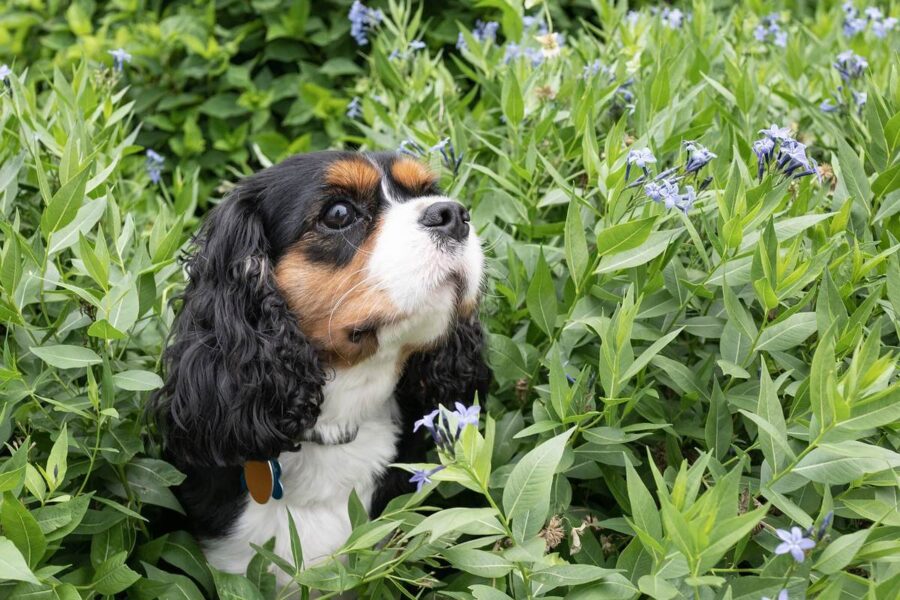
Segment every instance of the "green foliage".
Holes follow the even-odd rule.
[[[842,36],[839,6],[781,15],[789,40],[783,49],[753,39],[764,2],[718,8],[697,0],[681,27],[671,28],[645,9],[631,22],[622,3],[598,0],[548,12],[567,39],[558,57],[504,60],[506,38],[542,52],[520,2],[480,2],[481,16],[501,22],[498,41],[480,40],[463,29],[467,50],[454,50],[458,26],[473,25],[472,7],[452,2],[448,16],[429,19],[418,6],[391,3],[361,56],[348,33],[347,2],[271,2],[200,4],[177,2],[152,10],[127,2],[20,8],[0,18],[0,42],[20,55],[0,93],[0,307],[3,361],[0,367],[0,598],[85,598],[122,593],[135,598],[277,598],[274,571],[289,573],[305,593],[391,598],[425,592],[448,598],[759,598],[763,596],[894,598],[900,582],[900,436],[897,352],[900,336],[900,102],[896,37]],[[162,460],[141,412],[148,393],[160,386],[159,357],[172,317],[169,301],[184,281],[176,258],[202,213],[206,195],[226,178],[308,148],[359,144],[368,149],[397,148],[404,139],[416,142],[450,194],[467,203],[489,259],[483,306],[495,385],[482,404],[483,427],[465,427],[452,453],[434,453],[432,483],[421,492],[394,500],[380,517],[369,519],[355,494],[348,508],[354,530],[338,558],[301,571],[302,549],[292,523],[290,558],[263,545],[245,575],[220,573],[206,563],[198,543],[183,531],[159,535],[153,524],[180,509],[172,490],[184,476]],[[717,155],[689,185],[712,178],[687,213],[650,200],[626,168],[628,149],[649,148],[657,158],[652,174],[685,163],[685,140],[697,140]],[[821,175],[788,179],[769,170],[758,180],[752,144],[772,122],[788,127],[820,164]],[[847,47],[867,57],[869,67],[853,89],[868,91],[866,106],[825,114],[817,105],[842,83],[831,63]],[[774,551],[792,525],[817,541],[802,563]],[[145,146],[169,156],[159,186],[145,169]],[[457,169],[434,146],[447,137],[463,158]],[[119,74],[107,51],[121,46],[135,56]],[[359,118],[344,115],[351,97],[361,98]],[[412,52],[407,44],[424,36],[430,47]]]

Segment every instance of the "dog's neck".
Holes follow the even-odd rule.
[[[387,417],[396,418],[396,408],[392,401],[393,392],[402,370],[400,349],[380,349],[374,356],[352,366],[335,368],[333,377],[328,380],[323,390],[324,399],[320,415],[310,436],[310,441],[327,445],[345,443],[355,438],[359,428],[374,419],[379,420]]]

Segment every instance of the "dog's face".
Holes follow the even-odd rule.
[[[483,334],[476,312],[482,275],[482,251],[463,205],[441,194],[428,168],[407,156],[389,153],[323,152],[296,156],[241,181],[230,195],[208,215],[185,261],[188,281],[165,356],[166,381],[150,407],[164,433],[166,447],[180,462],[198,465],[230,465],[272,457],[292,448],[317,424],[330,371],[348,368],[377,354],[386,360],[371,362],[378,372],[392,360],[397,387],[419,416],[423,401],[451,403],[485,391],[490,372],[483,360]]]
[[[425,165],[405,155],[389,153],[371,154],[328,152],[298,156],[255,176],[250,183],[258,197],[275,261],[275,280],[301,329],[333,367],[349,366],[367,358],[385,346],[397,347],[403,355],[428,347],[446,333],[456,314],[467,316],[476,308],[482,275],[482,251],[465,207],[440,192],[434,175]]]

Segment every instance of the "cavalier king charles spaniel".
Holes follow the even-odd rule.
[[[352,489],[375,517],[391,498],[413,490],[408,474],[390,463],[425,461],[426,439],[413,433],[413,422],[439,404],[470,403],[477,392],[484,399],[491,374],[483,359],[483,332],[477,316],[483,270],[483,253],[464,206],[441,193],[430,169],[407,155],[389,153],[322,152],[296,156],[244,179],[210,215],[195,238],[195,250],[186,261],[188,281],[165,355],[165,385],[152,401],[151,410],[160,429],[166,458],[187,475],[177,494],[212,566],[227,572],[243,573],[255,552],[250,544],[263,545],[274,536],[276,554],[291,560],[288,511],[297,525],[306,566],[335,553],[351,533],[347,502]]]

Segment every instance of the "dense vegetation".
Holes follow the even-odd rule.
[[[3,361],[0,370],[0,598],[270,598],[353,591],[363,597],[528,598],[895,598],[900,585],[900,392],[897,370],[900,321],[900,100],[897,26],[885,7],[833,3],[709,2],[629,10],[624,2],[454,1],[440,4],[282,1],[10,3],[0,15],[0,308]],[[160,354],[184,277],[178,257],[203,214],[238,177],[300,151],[329,147],[398,148],[421,157],[441,173],[444,188],[469,206],[489,259],[482,311],[496,383],[451,449],[435,450],[430,464],[407,466],[424,485],[371,521],[351,499],[354,533],[337,559],[303,571],[286,562],[263,547],[244,577],[211,570],[191,536],[158,528],[180,509],[172,489],[184,476],[165,462],[141,411],[148,394],[159,386]],[[272,568],[294,573],[300,589],[276,590]]]

